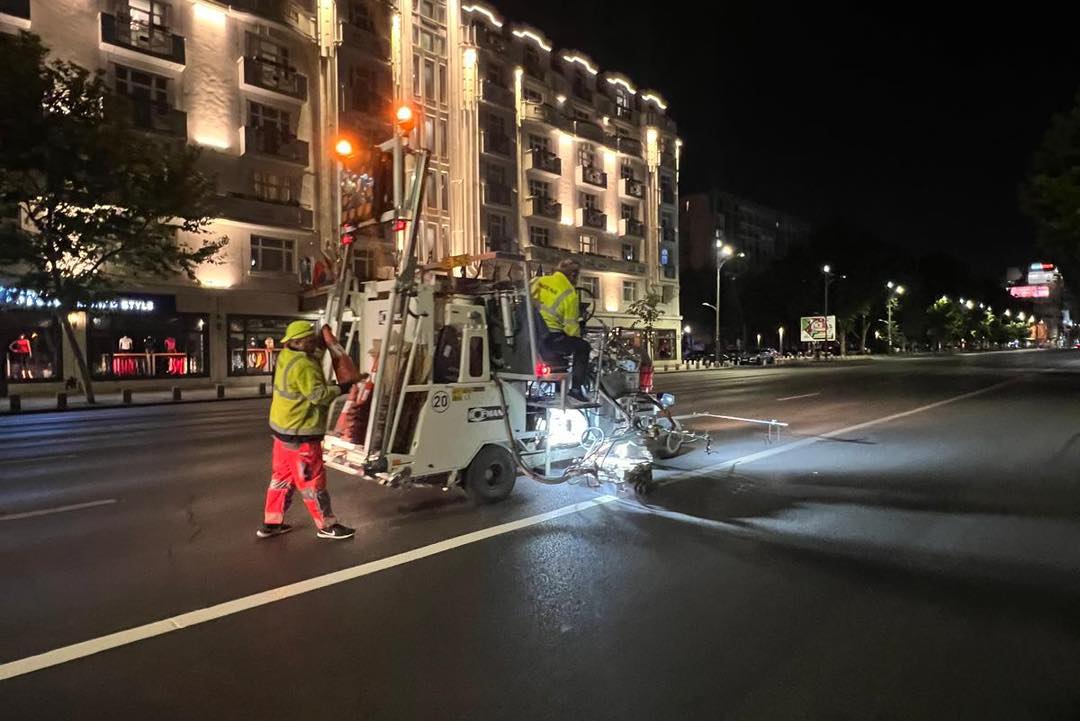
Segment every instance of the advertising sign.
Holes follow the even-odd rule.
[[[832,341],[836,341],[836,320],[834,315],[828,316],[812,316],[800,318],[800,338],[801,342],[811,342]]]
[[[1040,298],[1049,298],[1050,294],[1049,286],[1045,285],[1017,285],[1009,288],[1009,292],[1012,297],[1017,298],[1033,299]]]

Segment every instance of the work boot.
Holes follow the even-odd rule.
[[[317,537],[338,540],[343,540],[351,538],[355,535],[355,530],[336,522],[335,524],[319,529],[317,533]]]
[[[257,530],[256,534],[258,538],[267,538],[287,533],[293,529],[289,524],[282,523],[280,524],[264,524]]]

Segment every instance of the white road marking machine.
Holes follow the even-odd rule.
[[[346,247],[342,273],[327,303],[324,319],[365,371],[364,359],[377,359],[369,400],[357,416],[359,431],[348,437],[328,433],[323,446],[327,466],[393,487],[425,482],[447,489],[460,487],[477,502],[494,502],[508,497],[520,471],[541,482],[558,483],[582,476],[633,484],[640,491],[650,482],[652,454],[675,454],[685,440],[700,437],[682,430],[667,408],[675,400],[639,392],[634,359],[605,357],[605,332],[595,345],[593,404],[568,403],[566,369],[541,357],[538,340],[543,322],[534,310],[528,283],[537,269],[520,256],[499,253],[452,258],[443,263],[423,265],[417,261],[417,223],[427,165],[427,152],[418,150],[408,201],[398,205],[397,218],[405,221],[402,259],[396,279],[361,283],[349,277],[351,245]]]

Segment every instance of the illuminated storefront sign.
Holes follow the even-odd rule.
[[[120,296],[106,300],[96,301],[90,304],[78,303],[77,308],[103,313],[152,313],[159,309],[157,299],[150,297]],[[0,307],[31,310],[60,308],[60,300],[45,298],[35,291],[0,285]]]
[[[1018,285],[1009,288],[1010,295],[1015,298],[1049,298],[1050,294],[1050,290],[1048,285]]]

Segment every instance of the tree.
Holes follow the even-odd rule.
[[[1078,93],[1074,107],[1067,113],[1054,116],[1040,146],[1033,155],[1030,171],[1020,191],[1021,207],[1035,222],[1041,246],[1062,266],[1068,271],[1080,269],[1080,93]]]
[[[664,312],[661,306],[663,298],[659,287],[651,286],[646,288],[645,295],[631,303],[627,308],[627,313],[636,318],[631,327],[638,327],[639,325],[643,328],[645,340],[644,347],[651,357],[652,353],[652,343],[654,339],[654,329],[656,321],[662,317]]]
[[[212,262],[227,240],[202,238],[213,215],[214,184],[196,169],[197,150],[154,140],[132,129],[130,101],[111,93],[101,72],[93,73],[75,64],[51,59],[38,37],[24,32],[17,36],[0,35],[0,108],[0,201],[6,209],[18,208],[25,223],[0,226],[0,264],[13,283],[48,300],[73,350],[88,402],[95,400],[86,358],[77,342],[68,314],[113,294],[122,276],[170,278],[182,274],[195,281],[195,270],[201,263]],[[182,229],[192,240],[180,243],[176,234]]]

